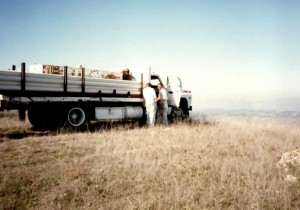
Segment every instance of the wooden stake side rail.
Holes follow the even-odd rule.
[[[68,67],[64,66],[64,75],[37,74],[35,73],[26,73],[25,68],[25,63],[21,63],[21,72],[9,71],[0,71],[0,94],[15,97],[60,97],[95,97],[134,98],[143,98],[142,94],[143,82],[143,75],[141,75],[141,81],[121,80],[105,79],[85,77],[85,70],[83,67],[82,75],[81,77],[71,76],[67,74]]]

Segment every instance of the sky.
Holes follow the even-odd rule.
[[[164,75],[179,75],[183,82],[184,89],[192,90],[195,104],[221,106],[228,102],[242,102],[265,101],[292,100],[300,103],[300,20],[300,1],[295,0],[155,0],[39,0],[0,0],[0,69],[9,69],[13,63],[19,66],[22,61],[28,65],[32,63],[74,66],[81,64],[86,68],[107,69],[123,66],[141,65],[148,66],[157,73]]]

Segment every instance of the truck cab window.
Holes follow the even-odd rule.
[[[159,92],[157,88],[157,86],[160,82],[161,84],[161,82],[158,77],[154,76],[151,76],[151,81],[150,81],[152,89],[153,87],[156,93],[158,93]]]
[[[157,87],[156,86],[161,82],[157,79],[151,79],[151,86]]]
[[[159,92],[157,88],[157,86],[160,82],[159,79],[155,78],[157,79],[151,79],[151,83],[150,81],[151,85],[151,87],[154,88],[155,92],[158,93]]]

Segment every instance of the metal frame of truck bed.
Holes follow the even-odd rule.
[[[21,72],[9,71],[0,71],[0,93],[3,97],[0,97],[2,109],[11,107],[2,107],[5,105],[12,104],[12,102],[26,103],[37,102],[70,102],[85,101],[119,103],[121,102],[126,103],[143,103],[144,100],[142,95],[143,81],[143,73],[141,76],[141,81],[133,81],[123,80],[107,79],[91,78],[85,77],[85,70],[83,67],[81,77],[69,76],[67,71],[68,67],[64,65],[64,75],[52,75],[44,74],[26,73],[25,68],[25,63],[21,63]]]

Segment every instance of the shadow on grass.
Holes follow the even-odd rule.
[[[0,142],[2,142],[6,139],[16,140],[25,138],[30,137],[49,136],[53,136],[61,134],[80,133],[84,133],[88,132],[92,133],[99,132],[104,132],[113,130],[116,131],[127,130],[139,128],[147,128],[147,124],[134,121],[103,121],[105,122],[94,121],[81,128],[72,128],[66,125],[63,125],[57,128],[49,129],[40,129],[32,127],[30,128],[14,128],[0,129]],[[215,122],[209,121],[205,118],[201,119],[192,119],[191,118],[178,122],[172,122],[167,126],[182,126],[186,125],[191,126],[196,126],[203,125],[210,126],[215,125]]]
[[[33,137],[50,135],[54,135],[54,132],[49,130],[45,131],[36,130],[32,128],[27,128],[29,129],[0,129],[0,142],[2,142],[4,138],[5,139],[22,139],[28,137]]]

